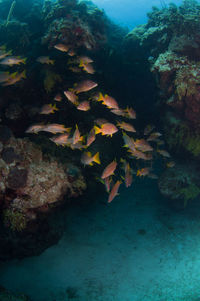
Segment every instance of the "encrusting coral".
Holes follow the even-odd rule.
[[[4,219],[5,225],[9,227],[13,230],[22,231],[27,227],[29,222],[37,221],[37,214],[42,210],[48,212],[52,205],[55,207],[60,204],[64,196],[68,198],[75,197],[81,194],[86,187],[84,179],[79,170],[74,177],[67,173],[68,163],[65,168],[53,158],[48,159],[44,159],[41,150],[27,139],[16,139],[12,136],[3,147],[1,152],[0,167],[0,176],[1,182],[0,189],[2,213]]]

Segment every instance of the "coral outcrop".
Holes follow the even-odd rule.
[[[37,219],[37,214],[42,208],[46,208],[57,205],[62,200],[65,195],[69,198],[79,195],[85,188],[85,183],[81,174],[76,175],[77,178],[73,181],[71,181],[71,175],[69,181],[67,173],[63,166],[54,159],[45,159],[40,149],[27,139],[16,139],[12,136],[7,143],[2,146],[0,165],[1,186],[0,187],[1,200],[3,211],[4,221],[7,226],[19,231],[24,229],[30,221]]]
[[[166,170],[162,175],[159,180],[159,188],[161,192],[166,198],[174,208],[184,209],[188,203],[190,201],[200,196],[200,175],[198,169],[194,163],[193,164],[189,163],[191,164],[187,166],[182,164],[176,165],[176,167]]]
[[[0,197],[1,219],[4,225],[4,230],[1,236],[1,245],[4,245],[0,253],[0,257],[8,256],[12,253],[19,257],[25,255],[36,254],[53,242],[57,241],[58,234],[50,232],[47,220],[49,213],[53,211],[68,199],[81,195],[86,187],[85,181],[79,169],[70,162],[63,164],[59,163],[56,159],[50,157],[44,156],[40,148],[31,142],[27,138],[19,139],[14,138],[8,128],[0,126],[0,144],[1,148],[0,171]],[[22,255],[20,249],[24,248],[19,244],[25,240],[31,241],[31,249],[24,250]],[[43,235],[47,236],[42,241]],[[15,246],[15,251],[12,250]],[[34,242],[35,247],[32,246]]]
[[[199,165],[200,155],[200,68],[200,4],[196,1],[185,0],[179,7],[172,3],[167,7],[160,9],[154,6],[148,16],[148,22],[133,29],[124,39],[124,50],[133,64],[137,60],[141,62],[148,62],[150,69],[156,80],[158,91],[157,98],[157,102],[160,113],[160,121],[163,127],[164,138],[171,153],[175,155],[177,159],[185,163],[166,170],[159,180],[160,192],[175,203],[186,204],[188,200],[194,199],[199,193],[199,179],[198,170],[195,169],[195,162]],[[190,161],[186,162],[185,158]]]

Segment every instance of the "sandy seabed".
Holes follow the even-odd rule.
[[[15,292],[23,292],[30,296],[33,301],[171,301],[200,301],[200,205],[197,200],[188,206],[185,210],[177,211],[170,209],[165,201],[159,193],[156,182],[149,180],[133,183],[133,187],[127,189],[122,188],[118,197],[110,205],[106,203],[106,194],[97,199],[94,195],[94,203],[79,205],[75,204],[66,212],[65,225],[65,233],[57,245],[53,246],[37,257],[28,258],[21,260],[14,260],[0,265],[0,284]]]

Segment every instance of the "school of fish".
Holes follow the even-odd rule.
[[[141,138],[131,121],[136,118],[136,111],[131,107],[121,108],[116,99],[109,95],[98,91],[88,96],[87,93],[98,87],[98,83],[86,78],[63,91],[63,95],[57,92],[53,100],[57,102],[66,101],[70,103],[78,110],[84,112],[91,110],[95,102],[100,104],[113,115],[113,113],[116,117],[116,122],[114,123],[104,119],[97,119],[91,127],[89,133],[81,133],[78,124],[74,124],[74,127],[66,127],[65,125],[56,123],[40,124],[32,124],[26,131],[26,133],[33,134],[37,134],[40,132],[47,132],[53,135],[50,140],[58,146],[66,146],[72,149],[77,149],[82,152],[80,160],[84,166],[93,166],[95,163],[100,165],[103,161],[103,154],[98,153],[92,154],[88,149],[90,146],[100,135],[112,138],[117,133],[121,135],[122,147],[127,150],[127,154],[125,158],[120,158],[119,163],[115,157],[102,171],[99,179],[105,186],[106,190],[109,194],[108,199],[108,204],[117,196],[121,184],[124,182],[127,188],[131,186],[133,181],[134,176],[139,177],[148,177],[156,180],[158,176],[152,172],[152,163],[157,154],[166,160],[171,158],[170,154],[165,150],[160,148],[165,142],[159,138],[163,135],[155,130],[154,125],[147,125]],[[53,47],[58,51],[65,53],[71,57],[68,61],[68,68],[73,72],[82,72],[90,75],[95,73],[95,69],[93,65],[94,60],[87,56],[77,56],[74,50],[63,44],[57,44]],[[6,49],[4,45],[0,47],[0,65],[9,68],[15,66],[26,64],[26,58],[13,56],[11,51]],[[20,72],[16,71],[11,73],[8,70],[0,72],[0,85],[5,86],[13,85],[26,78],[25,70]],[[58,109],[55,103],[49,103],[42,106],[39,113],[45,115],[54,114]],[[56,61],[47,56],[42,56],[35,59],[36,63],[50,65],[54,65]],[[165,163],[168,168],[174,167],[175,161],[168,161]],[[80,101],[79,94],[84,94],[86,100]]]

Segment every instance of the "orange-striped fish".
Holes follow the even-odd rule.
[[[78,99],[78,98],[73,91],[67,90],[65,91],[64,92],[65,97],[66,96],[69,101],[75,105],[78,105],[79,104]]]
[[[102,179],[104,179],[114,174],[115,170],[117,166],[117,162],[115,160],[111,162],[104,170],[101,176]]]
[[[146,168],[148,167],[144,168],[143,168],[139,170],[137,170],[137,174],[136,175],[141,177],[142,176],[147,176],[149,174],[150,170],[150,168]]]
[[[93,157],[91,153],[92,152],[84,152],[82,155],[81,159],[81,163],[85,165],[88,165],[93,166],[93,162],[98,163],[96,164],[101,164],[99,154],[99,152],[97,152]]]
[[[83,141],[83,135],[82,137],[78,128],[78,126],[76,123],[76,128],[72,138],[72,144],[75,144],[79,142],[79,141]]]
[[[158,149],[157,152],[164,157],[169,158],[171,157],[169,153],[167,151]]]
[[[127,161],[125,164],[125,184],[127,188],[130,186],[131,186],[133,178],[132,175],[130,165]]]
[[[83,92],[86,92],[91,90],[97,86],[98,86],[98,84],[90,80],[83,80],[85,81],[80,82],[76,84],[75,84],[73,89],[76,94]]]
[[[28,128],[25,132],[28,133],[33,133],[37,134],[39,132],[43,130],[44,126],[43,124],[36,124],[32,125],[29,127]]]
[[[86,147],[87,146],[88,147],[95,141],[96,137],[94,128],[92,128],[89,133],[87,137]]]
[[[128,107],[125,109],[126,113],[126,117],[130,119],[136,119],[136,113],[133,108],[129,107]]]
[[[90,110],[90,105],[89,101],[82,101],[82,103],[81,101],[77,107],[77,109],[82,111],[86,111]]]
[[[105,123],[100,127],[94,126],[95,131],[95,135],[96,134],[102,133],[100,134],[110,136],[113,137],[111,136],[119,130],[117,128],[114,124],[110,123]]]
[[[122,182],[118,180],[114,185],[111,190],[108,198],[108,203],[109,203],[118,195],[118,191],[120,186]]]
[[[49,132],[54,134],[59,133],[70,132],[71,128],[65,128],[65,126],[61,124],[56,124],[56,123],[54,124],[50,124],[43,126],[42,131]]]
[[[57,145],[61,145],[63,146],[68,144],[68,140],[70,133],[64,133],[66,134],[62,134],[60,135],[49,139]]]
[[[149,143],[144,139],[136,139],[134,143],[136,149],[143,152],[148,152],[153,151],[153,149]]]
[[[79,67],[80,67],[86,72],[89,74],[94,74],[95,72],[95,70],[93,66],[89,63],[82,63],[84,62],[80,63]]]
[[[103,95],[101,92],[99,95],[98,101],[102,101],[102,103],[108,107],[110,109],[119,109],[119,107],[117,101],[112,97],[108,95],[107,94],[103,96]]]
[[[64,52],[68,52],[69,50],[69,46],[68,46],[64,44],[60,44],[62,43],[54,45],[54,48],[60,51]]]
[[[56,112],[54,111],[58,111],[58,108],[55,106],[57,105],[47,104],[43,106],[40,111],[39,114],[44,114],[46,115],[51,114]]]
[[[136,131],[134,127],[132,127],[134,126],[130,124],[125,122],[117,122],[117,126],[126,131],[132,132],[135,133]]]

